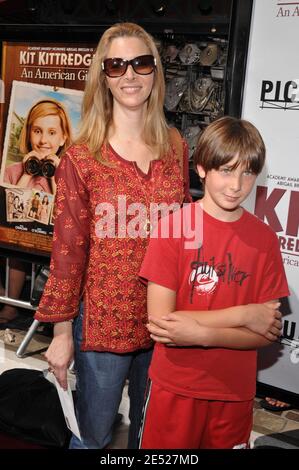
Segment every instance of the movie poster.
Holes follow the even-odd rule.
[[[50,253],[53,231],[55,191],[55,171],[66,149],[72,142],[76,136],[79,124],[82,98],[88,71],[94,52],[94,45],[39,43],[2,42],[2,96],[0,130],[1,160],[0,185],[0,243],[35,253]]]
[[[296,61],[299,37],[299,2],[287,3],[271,0],[255,1],[253,5],[252,20],[245,85],[242,116],[251,121],[258,127],[264,139],[267,151],[265,168],[258,178],[256,187],[247,203],[247,208],[273,229],[277,234],[290,292],[288,299],[284,299],[281,309],[283,313],[283,331],[279,342],[259,351],[259,365],[258,380],[263,383],[298,394],[299,388],[299,179],[298,147],[299,143],[299,74],[298,65]],[[265,18],[267,25],[265,29]]]

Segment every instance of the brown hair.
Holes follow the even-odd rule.
[[[238,160],[235,165],[236,168],[239,164],[245,164],[247,169],[251,171],[255,174],[259,174],[262,170],[264,164],[266,151],[264,142],[257,128],[251,123],[243,119],[225,116],[210,123],[200,136],[196,149],[193,155],[194,166],[201,165],[206,172],[215,169],[219,169],[219,167],[228,163],[237,156]]]
[[[20,139],[20,151],[25,154],[26,154],[32,150],[30,139],[30,131],[33,124],[36,119],[50,115],[57,115],[60,119],[62,131],[65,137],[65,141],[63,145],[59,148],[58,155],[59,157],[70,146],[71,142],[71,125],[66,111],[62,104],[54,100],[46,99],[48,100],[42,100],[38,102],[33,106],[31,108],[28,114],[21,132]]]
[[[154,71],[154,79],[152,91],[148,99],[147,113],[144,124],[143,135],[145,143],[156,149],[161,158],[169,148],[168,124],[167,126],[163,108],[165,93],[165,83],[163,69],[157,48],[153,39],[141,26],[133,23],[117,23],[106,30],[103,34],[99,42],[91,65],[89,71],[83,99],[81,126],[79,135],[76,141],[81,144],[87,144],[94,157],[103,163],[106,163],[101,154],[101,147],[106,141],[109,128],[112,124],[113,110],[113,97],[107,85],[106,77],[102,67],[102,63],[107,57],[107,53],[111,43],[114,39],[122,37],[132,37],[140,39],[146,46],[150,54],[154,56],[156,60],[156,67]]]

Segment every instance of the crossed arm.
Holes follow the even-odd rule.
[[[236,306],[223,309],[207,311],[176,311],[176,292],[167,288],[149,281],[148,288],[148,307],[149,321],[148,328],[153,339],[157,342],[164,343],[169,345],[186,346],[221,347],[235,349],[254,349],[268,345],[279,337],[282,325],[281,320],[281,314],[278,309],[281,304],[275,300],[262,304],[250,304],[242,306]]]

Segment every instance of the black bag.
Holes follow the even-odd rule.
[[[55,386],[46,379],[41,371],[28,369],[16,368],[3,372],[0,376],[0,430],[22,439],[47,447],[67,447],[71,434],[66,425],[58,394]]]

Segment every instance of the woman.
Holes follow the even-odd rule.
[[[146,289],[137,277],[148,243],[147,236],[150,230],[149,211],[151,203],[181,204],[188,196],[188,177],[187,146],[183,141],[184,159],[184,179],[181,171],[179,157],[171,141],[163,110],[165,84],[160,59],[153,40],[139,25],[125,23],[114,25],[104,33],[98,45],[90,70],[83,100],[82,125],[77,144],[71,147],[63,158],[56,174],[57,186],[57,199],[51,271],[36,317],[40,321],[55,322],[53,340],[46,354],[49,366],[64,389],[67,385],[66,376],[75,351],[75,364],[77,376],[77,414],[82,441],[73,436],[70,448],[104,448],[109,444],[125,381],[129,378],[130,413],[129,448],[136,448],[148,368],[152,351],[152,343],[146,328]],[[82,295],[83,305],[75,322],[73,343],[71,320],[77,316]]]

